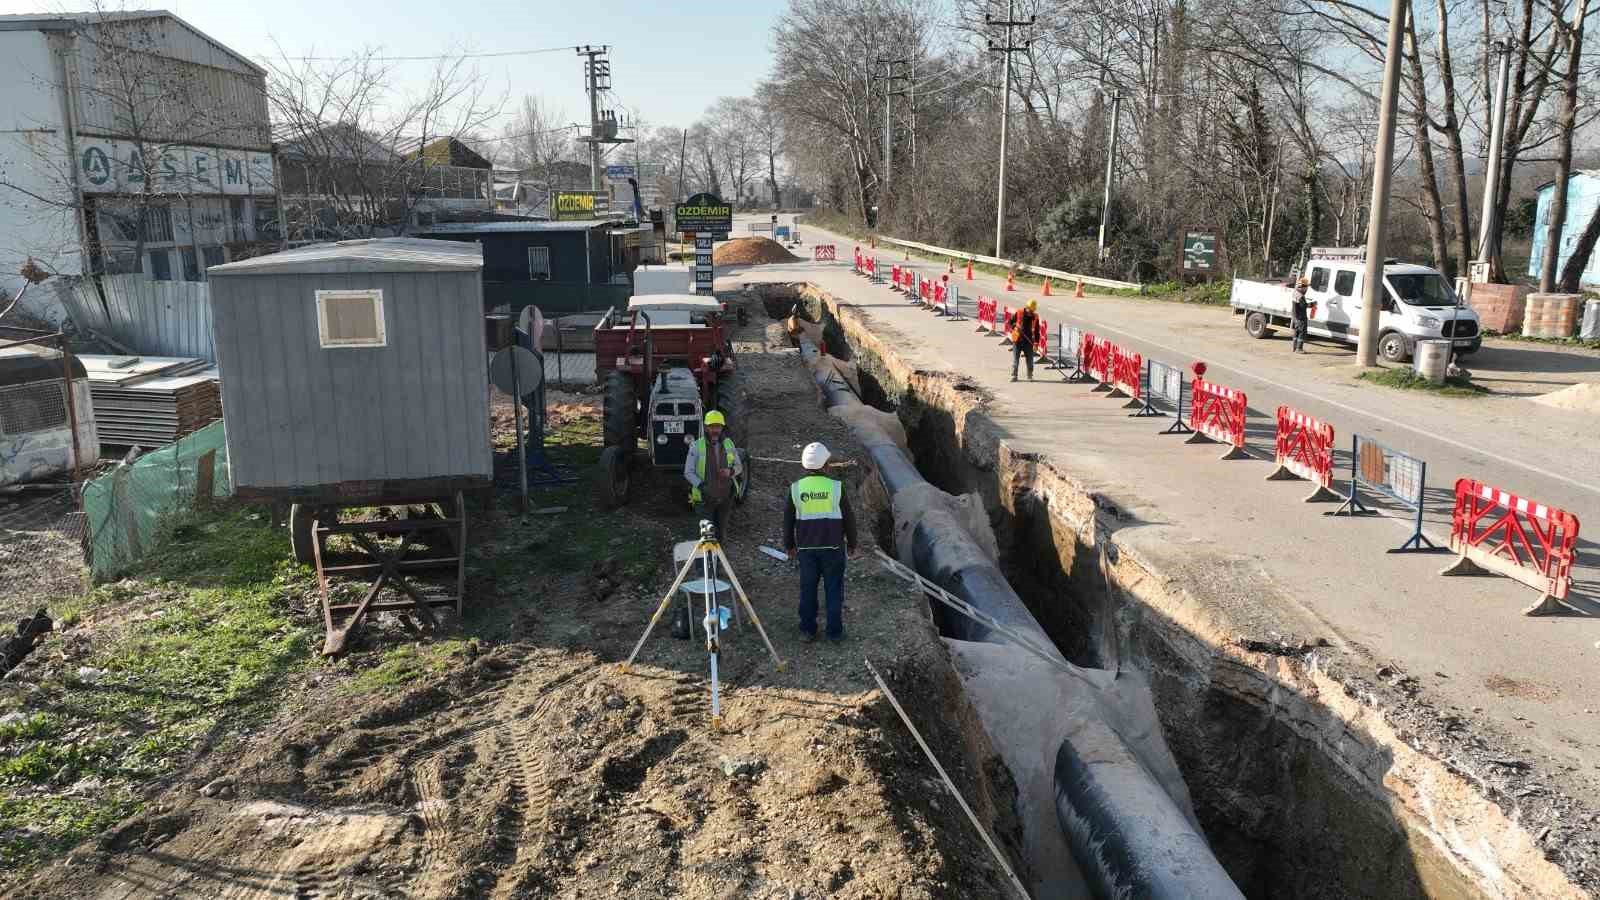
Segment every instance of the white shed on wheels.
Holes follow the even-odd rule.
[[[492,471],[480,247],[472,243],[407,239],[375,239],[318,245],[209,268],[214,328],[231,474],[236,497],[291,504],[290,529],[297,559],[323,567],[327,534],[346,534],[366,549],[373,561],[334,568],[343,575],[359,571],[406,590],[422,617],[436,600],[460,609],[462,543],[465,539],[463,494],[490,488]],[[440,518],[425,520],[434,531],[448,530],[458,552],[447,560],[457,571],[455,598],[426,598],[400,576],[425,562],[444,562],[439,553],[400,566],[411,538],[394,554],[386,554],[377,537],[399,535],[403,522],[339,522],[339,508],[437,504]],[[334,615],[352,612],[352,627],[369,609],[410,608],[410,603],[365,602],[357,608],[330,607],[323,589],[331,653],[341,648],[344,630],[335,635]]]

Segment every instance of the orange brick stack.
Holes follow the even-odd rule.
[[[1470,304],[1480,317],[1483,329],[1504,334],[1515,333],[1521,329],[1525,316],[1525,301],[1530,290],[1527,286],[1479,283],[1472,285],[1472,295]]]

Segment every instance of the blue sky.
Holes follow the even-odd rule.
[[[167,8],[222,43],[249,56],[276,55],[274,40],[290,55],[341,56],[366,46],[381,46],[387,55],[412,56],[460,51],[498,52],[563,46],[563,52],[477,60],[497,94],[505,91],[514,105],[525,94],[541,95],[575,121],[588,119],[582,81],[582,62],[569,47],[576,44],[611,45],[612,89],[624,107],[638,107],[649,125],[688,125],[718,96],[747,94],[770,67],[770,28],[787,4],[782,0],[668,0],[662,3],[639,0],[485,0],[441,3],[437,0],[258,0],[247,2],[207,0],[129,3],[128,7]],[[0,12],[18,13],[84,9],[90,4],[61,0],[0,0]],[[426,78],[428,62],[401,63],[403,77]],[[123,8],[116,0],[109,0],[108,8]]]

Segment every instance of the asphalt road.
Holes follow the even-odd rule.
[[[1321,516],[1327,506],[1301,504],[1306,482],[1265,482],[1266,461],[1217,462],[1217,448],[1180,445],[1180,438],[1155,435],[1170,419],[1131,419],[1118,404],[1042,369],[1036,382],[1009,383],[1010,354],[965,324],[944,320],[849,272],[853,241],[806,226],[803,251],[828,240],[838,245],[839,264],[802,263],[719,272],[719,287],[755,280],[809,280],[861,307],[914,366],[969,374],[996,397],[991,412],[1016,448],[1044,453],[1088,486],[1124,503],[1142,526],[1129,535],[1165,572],[1195,578],[1229,622],[1320,627],[1419,678],[1435,701],[1488,721],[1513,739],[1583,773],[1593,798],[1600,787],[1600,531],[1580,539],[1569,615],[1529,618],[1519,613],[1537,597],[1533,590],[1503,577],[1442,578],[1437,573],[1449,556],[1386,553],[1409,536],[1410,514],[1397,508],[1375,521]],[[1551,409],[1528,398],[1581,381],[1600,381],[1600,354],[1493,340],[1466,364],[1493,395],[1449,398],[1355,382],[1352,348],[1312,342],[1306,355],[1292,355],[1286,335],[1254,341],[1226,308],[1109,297],[1040,297],[1036,289],[1006,293],[1000,279],[965,280],[953,275],[968,303],[981,293],[1013,307],[1038,298],[1043,318],[1088,329],[1154,359],[1185,368],[1197,358],[1208,363],[1208,379],[1249,394],[1248,442],[1253,456],[1270,461],[1275,410],[1280,403],[1330,422],[1336,430],[1336,489],[1344,492],[1352,431],[1427,461],[1425,533],[1441,544],[1448,533],[1455,478],[1469,477],[1570,512],[1600,528],[1600,452],[1594,415]],[[940,264],[911,262],[925,276],[945,272]],[[879,248],[879,260],[904,264],[902,254]]]

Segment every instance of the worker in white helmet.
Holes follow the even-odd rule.
[[[791,485],[785,508],[785,539],[787,552],[798,559],[800,570],[799,628],[802,642],[814,642],[817,636],[817,604],[818,580],[822,580],[826,598],[826,634],[831,642],[843,640],[843,593],[846,558],[859,555],[855,518],[841,482],[821,473],[831,453],[821,442],[813,442],[804,448],[801,461],[808,473]]]
[[[689,498],[698,517],[712,521],[719,541],[723,539],[723,526],[735,496],[744,489],[743,462],[731,439],[724,436],[726,419],[722,411],[712,410],[705,414],[703,436],[691,442],[682,473],[691,487]]]

